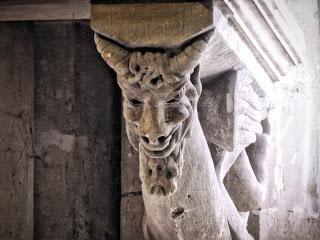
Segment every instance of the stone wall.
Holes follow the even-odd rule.
[[[121,111],[120,92],[115,82],[115,75],[98,57],[93,40],[93,34],[87,22],[36,22],[34,23],[0,23],[1,42],[0,46],[0,97],[0,211],[0,239],[57,239],[61,240],[80,239],[119,239],[120,206]]]
[[[303,51],[304,55],[303,64],[296,69],[292,69],[285,80],[276,84],[278,98],[274,100],[275,105],[274,112],[276,123],[274,127],[277,139],[277,148],[275,166],[270,170],[274,171],[274,177],[269,180],[275,184],[271,186],[269,198],[272,203],[268,208],[262,211],[260,217],[260,239],[319,239],[320,235],[320,200],[319,196],[320,192],[320,124],[320,48],[319,1],[315,0],[302,1],[298,0],[286,0],[289,7],[304,33],[306,47]]]
[[[0,23],[0,121],[0,239],[32,239],[33,235],[33,193],[34,185],[33,181],[34,171],[33,143],[34,131],[33,123],[34,115],[33,105],[34,99],[34,81],[33,66],[34,68],[33,56],[32,25],[27,23],[14,23],[10,24]]]

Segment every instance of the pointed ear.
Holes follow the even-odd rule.
[[[175,73],[181,75],[185,75],[185,74],[193,72],[194,68],[199,64],[202,53],[204,52],[208,45],[208,43],[213,33],[213,29],[208,32],[199,38],[201,39],[195,41],[186,47],[183,52],[182,52],[176,56],[170,59],[169,64],[171,70]]]
[[[109,41],[95,33],[94,38],[95,43],[98,51],[101,55],[101,56],[105,61],[118,75],[122,76],[126,75],[129,71],[129,58],[130,54],[127,50],[116,44]]]

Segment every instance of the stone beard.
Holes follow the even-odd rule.
[[[168,196],[177,189],[177,181],[182,174],[184,145],[186,137],[190,136],[190,125],[192,124],[193,114],[196,109],[197,102],[201,92],[201,87],[198,64],[202,53],[206,48],[210,35],[205,37],[190,44],[178,55],[171,57],[167,53],[153,52],[129,52],[125,49],[95,34],[95,41],[99,52],[104,60],[116,71],[118,84],[122,90],[124,116],[126,120],[126,130],[130,142],[139,153],[140,165],[140,177],[145,192],[162,196]]]

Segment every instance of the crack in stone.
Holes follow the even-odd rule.
[[[136,192],[131,192],[125,193],[121,195],[122,199],[123,197],[138,196],[142,196],[142,191],[138,191]]]

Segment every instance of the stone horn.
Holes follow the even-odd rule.
[[[101,56],[105,61],[118,75],[122,76],[126,75],[129,71],[129,58],[130,52],[125,49],[107,40],[102,38],[96,33],[95,32],[94,39],[98,51],[101,55]]]
[[[190,73],[192,73],[197,65],[199,64],[202,53],[204,52],[213,33],[213,31],[211,30],[205,34],[198,40],[195,41],[184,49],[185,50],[174,57],[170,59],[169,64],[171,70],[175,73],[180,75],[184,75]]]

